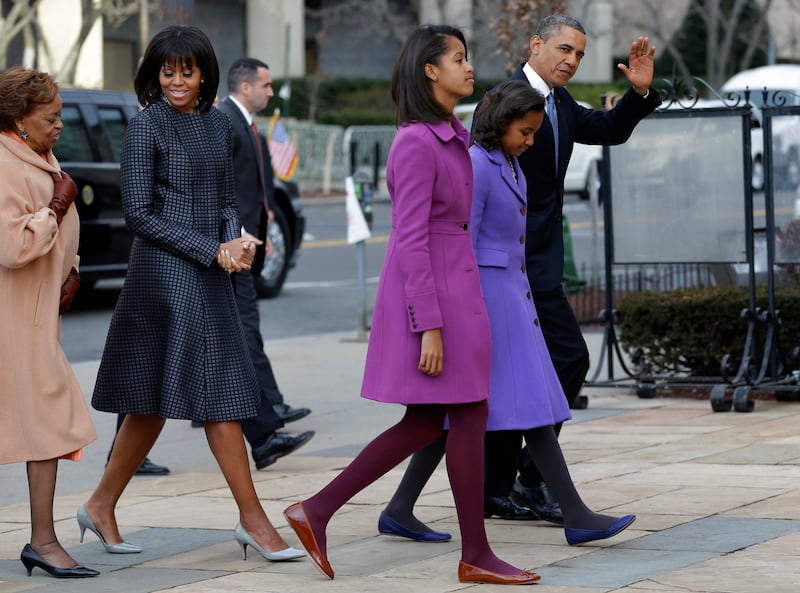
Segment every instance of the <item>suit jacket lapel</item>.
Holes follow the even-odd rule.
[[[550,165],[558,176],[558,169],[556,165],[555,144],[555,138],[553,129],[545,111],[544,121],[542,126],[536,134],[536,143],[550,148],[543,151],[547,156],[550,161]],[[524,71],[524,63],[519,65],[510,78],[523,81],[530,83]],[[556,107],[558,115],[559,137],[564,137],[563,131],[564,127],[560,113]],[[559,147],[558,163],[563,162],[562,157],[563,151],[561,150],[562,142]],[[557,106],[559,102],[558,93],[554,90],[554,98]]]
[[[232,124],[239,127],[240,133],[249,138],[250,144],[253,151],[253,159],[257,166],[259,180],[265,193],[266,191],[265,171],[259,158],[259,147],[257,142],[261,141],[260,137],[257,139],[250,126],[247,122],[239,107],[228,99],[224,101],[228,108],[226,111],[230,116],[233,112]],[[262,144],[262,150],[266,151],[266,146]],[[264,158],[268,158],[265,152]]]

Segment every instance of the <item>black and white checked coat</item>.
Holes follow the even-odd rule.
[[[159,415],[166,418],[218,421],[248,418],[259,413],[259,388],[238,315],[229,275],[213,260],[220,243],[240,236],[241,227],[234,194],[230,120],[214,108],[208,113],[187,114],[176,110],[164,101],[149,105],[129,122],[125,133],[121,162],[121,188],[123,209],[127,225],[136,236],[131,251],[128,272],[110,326],[92,400],[93,407],[101,411]]]

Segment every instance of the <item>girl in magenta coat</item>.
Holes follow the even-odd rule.
[[[487,420],[491,347],[489,327],[469,231],[469,221],[472,193],[472,169],[467,149],[468,133],[452,114],[456,101],[473,93],[473,67],[468,63],[464,36],[459,30],[445,26],[424,26],[413,33],[401,50],[393,72],[392,89],[400,125],[387,162],[387,184],[392,200],[392,230],[378,291],[361,395],[377,401],[406,404],[405,417],[370,443],[340,475],[315,495],[286,509],[284,514],[319,569],[331,579],[335,575],[327,557],[325,528],[333,514],[356,494],[413,453],[438,439],[448,417],[447,466],[462,536],[462,552],[458,570],[459,581],[516,584],[535,582],[539,576],[501,561],[489,548],[483,523],[483,438]]]

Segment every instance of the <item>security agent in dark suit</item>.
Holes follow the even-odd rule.
[[[255,59],[245,58],[236,61],[229,70],[228,79],[229,97],[219,103],[218,109],[229,116],[233,134],[233,155],[236,199],[244,231],[259,238],[265,238],[265,256],[269,255],[271,248],[266,232],[271,210],[269,203],[274,192],[271,166],[267,145],[263,136],[253,129],[253,114],[265,108],[273,94],[271,77],[267,64]],[[295,436],[277,430],[285,424],[299,419],[311,413],[309,408],[293,408],[285,403],[276,383],[270,362],[265,352],[260,329],[260,318],[254,276],[259,270],[244,271],[231,274],[238,310],[261,389],[262,411],[261,416],[242,421],[243,432],[251,447],[254,460],[258,469],[273,463],[276,458],[292,452],[314,437],[314,431],[307,431]]]
[[[661,103],[658,93],[651,89],[655,48],[649,47],[649,39],[641,37],[631,45],[628,65],[618,65],[632,86],[610,112],[580,107],[564,87],[576,72],[586,48],[586,32],[577,19],[559,13],[542,19],[530,41],[530,58],[509,78],[526,81],[550,100],[544,122],[535,135],[534,144],[518,158],[527,181],[526,263],[523,270],[527,273],[545,340],[568,403],[573,406],[590,367],[588,350],[578,323],[562,287],[564,260],[562,217],[565,175],[574,142],[616,145],[626,141],[640,121]],[[490,431],[485,438],[484,516],[515,520],[541,519],[563,525],[562,512],[528,453],[522,446],[522,433],[518,431]],[[413,506],[444,452],[444,438],[414,454],[395,494],[384,511],[394,524],[392,531],[379,527],[380,531],[421,541],[444,541],[449,535],[431,530],[413,515]]]

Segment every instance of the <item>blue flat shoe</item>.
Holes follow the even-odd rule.
[[[431,531],[427,532],[419,532],[408,529],[385,514],[381,513],[379,518],[378,529],[381,534],[397,536],[421,542],[444,542],[452,540],[451,534],[444,532]]]
[[[619,519],[610,527],[604,530],[591,530],[565,527],[565,533],[566,539],[569,545],[576,545],[593,541],[605,539],[612,537],[630,526],[636,519],[636,515],[626,515]]]

